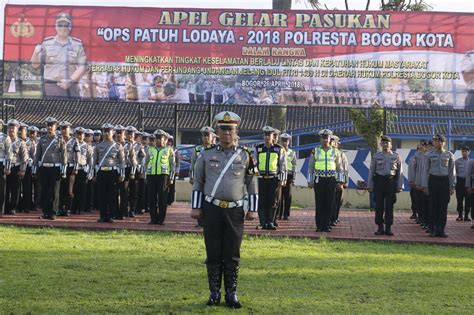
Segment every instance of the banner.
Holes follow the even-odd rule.
[[[474,14],[458,13],[362,11],[299,11],[98,7],[7,5],[5,11],[4,56],[4,97],[66,97],[165,103],[241,104],[256,105],[287,104],[307,104],[341,106],[370,106],[376,101],[387,107],[431,107],[474,108]]]

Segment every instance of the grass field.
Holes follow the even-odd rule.
[[[182,235],[166,233],[112,232],[87,232],[53,229],[29,229],[0,226],[0,314],[13,313],[54,314],[127,313],[224,313],[230,310],[223,306],[210,308],[203,306],[208,294],[204,262],[205,256],[203,239],[198,235]],[[315,313],[322,314],[344,313],[371,314],[405,314],[409,313],[472,314],[474,310],[474,249],[419,245],[402,245],[382,243],[301,240],[245,237],[243,244],[239,295],[244,306],[238,313],[301,314]]]

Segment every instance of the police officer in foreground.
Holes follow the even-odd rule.
[[[178,179],[180,170],[180,153],[178,149],[174,145],[174,137],[166,132],[167,142],[167,146],[171,148],[172,150],[175,166],[175,171],[173,175],[173,178],[170,178],[170,183],[168,189],[167,205],[171,206],[174,203],[176,194],[176,189],[175,182],[176,184],[176,179]]]
[[[308,175],[308,187],[313,188],[316,204],[315,219],[317,232],[331,232],[330,219],[331,212],[334,206],[335,192],[337,186],[343,185],[342,174],[342,165],[340,156],[337,149],[331,146],[331,137],[333,134],[331,130],[325,129],[319,132],[321,140],[321,145],[313,149],[309,160]]]
[[[292,187],[294,183],[296,176],[296,152],[289,147],[290,142],[292,137],[288,133],[284,133],[280,135],[280,137],[282,146],[285,153],[285,161],[286,165],[287,177],[286,181],[282,187],[281,201],[279,206],[278,219],[288,220],[290,215],[290,211],[292,199]]]
[[[237,296],[237,282],[240,258],[240,249],[244,227],[244,217],[251,220],[255,219],[258,206],[258,197],[255,176],[255,167],[250,151],[234,145],[238,126],[241,120],[239,116],[232,112],[220,112],[214,117],[217,127],[217,133],[220,139],[220,144],[203,149],[196,161],[192,197],[192,206],[191,217],[195,219],[203,218],[204,224],[204,236],[207,258],[206,262],[210,294],[207,305],[212,306],[220,303],[221,295],[220,291],[222,278],[224,275],[225,295],[226,306],[233,308],[240,308],[241,304]],[[249,197],[249,211],[246,215],[243,208],[243,199],[247,192]]]
[[[258,210],[260,225],[256,229],[276,230],[275,221],[275,216],[278,205],[279,189],[286,180],[286,165],[284,152],[282,146],[278,144],[274,144],[274,134],[275,130],[270,126],[264,126],[262,130],[264,133],[264,142],[255,147],[255,154],[258,171],[258,188],[260,197]]]
[[[445,231],[448,204],[450,199],[450,195],[454,193],[455,181],[455,177],[454,158],[452,153],[443,149],[447,139],[442,135],[437,134],[433,138],[433,142],[434,150],[426,156],[426,164],[424,167],[424,175],[422,179],[422,186],[425,192],[429,192],[430,200],[430,211],[432,228],[430,232],[430,236],[444,237],[448,237]]]
[[[194,167],[197,159],[201,151],[213,145],[215,137],[215,131],[212,127],[208,126],[205,126],[200,129],[201,135],[201,145],[196,145],[191,156],[190,173],[190,181],[191,185],[193,184],[194,180]],[[198,219],[197,227],[202,227],[203,225],[202,219]]]
[[[462,157],[458,158],[455,162],[456,182],[456,186],[455,188],[456,192],[457,206],[458,216],[457,221],[463,221],[463,211],[464,213],[464,221],[471,221],[469,215],[471,206],[470,199],[466,191],[466,176],[469,160],[470,149],[466,146],[461,147]]]
[[[118,184],[119,196],[119,210],[114,219],[122,220],[126,217],[131,217],[135,215],[130,213],[129,203],[130,199],[130,186],[129,188],[130,181],[134,182],[135,178],[135,174],[137,166],[137,162],[135,152],[133,148],[133,144],[127,141],[125,134],[126,128],[120,125],[115,126],[115,131],[116,141],[123,147],[125,162],[125,173],[124,180]],[[133,134],[132,137],[133,140]]]
[[[148,224],[156,224],[163,225],[166,216],[168,197],[168,191],[170,184],[174,181],[175,167],[175,161],[172,147],[167,146],[167,133],[160,129],[159,129],[154,132],[155,138],[155,145],[150,146],[147,151],[146,163],[147,167],[146,174],[146,179],[147,195],[151,221]]]
[[[40,139],[37,144],[36,153],[34,160],[32,172],[34,174],[38,173],[41,189],[41,204],[43,211],[43,216],[40,218],[54,220],[56,216],[56,212],[59,207],[59,200],[60,180],[62,175],[61,170],[66,168],[67,162],[67,153],[66,144],[62,137],[56,136],[56,130],[58,122],[55,118],[49,117],[46,119],[47,129],[47,134]]]
[[[392,142],[390,137],[385,135],[381,137],[381,143],[382,151],[375,154],[372,158],[369,171],[368,186],[369,191],[374,191],[376,203],[375,223],[379,226],[374,235],[384,235],[392,236],[393,234],[391,227],[393,224],[393,208],[395,201],[396,193],[401,192],[403,183],[402,166],[400,157],[398,153],[392,151]],[[385,231],[384,229],[385,222]]]
[[[103,128],[104,141],[97,144],[94,148],[94,156],[93,158],[95,174],[95,179],[97,183],[97,191],[99,198],[99,203],[100,217],[98,222],[102,222],[113,223],[113,217],[118,215],[117,203],[118,197],[118,184],[124,180],[125,172],[125,161],[123,147],[118,143],[113,140],[114,125],[109,124],[105,124],[101,127]]]

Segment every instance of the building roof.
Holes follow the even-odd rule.
[[[4,99],[5,103],[16,105],[15,118],[30,125],[43,125],[46,117],[53,116],[60,121],[69,121],[75,126],[82,126],[95,129],[107,122],[126,126],[131,125],[138,126],[139,108],[143,109],[144,125],[146,129],[174,129],[174,121],[175,105],[148,103],[84,100],[51,99],[47,100],[37,99]],[[398,117],[397,121],[394,126],[388,126],[388,134],[433,134],[433,128],[435,133],[447,134],[449,117],[453,118],[452,134],[465,135],[474,135],[474,111],[435,109],[387,109]],[[177,105],[178,113],[178,127],[182,130],[197,130],[209,123],[209,116],[213,117],[217,112],[227,110],[237,113],[242,119],[241,130],[259,132],[262,127],[269,124],[268,118],[270,106],[227,105],[211,106],[213,114],[209,115],[208,105],[181,104]],[[287,130],[291,130],[341,122],[350,120],[348,112],[344,107],[316,106],[302,106],[292,105],[287,107]],[[339,129],[337,133],[356,133],[353,127]]]

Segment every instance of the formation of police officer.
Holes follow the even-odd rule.
[[[308,174],[308,187],[314,189],[315,202],[316,206],[315,216],[316,228],[316,232],[329,232],[332,230],[331,221],[331,214],[334,210],[334,206],[336,194],[336,190],[340,190],[344,184],[344,172],[341,155],[340,151],[331,144],[331,138],[333,134],[331,130],[325,129],[319,132],[321,141],[321,145],[312,150],[309,161]]]
[[[210,294],[206,305],[210,306],[219,304],[221,299],[221,288],[222,278],[224,278],[225,296],[225,302],[228,307],[235,308],[240,308],[241,304],[237,296],[237,284],[240,262],[240,249],[244,227],[244,216],[248,219],[255,219],[259,204],[254,161],[251,151],[243,147],[235,145],[238,131],[237,129],[241,121],[240,117],[232,112],[222,112],[214,116],[220,141],[218,145],[211,145],[203,149],[199,154],[195,162],[193,171],[192,206],[191,217],[195,219],[203,219],[204,238],[206,249],[206,264]],[[247,195],[248,201],[248,211],[245,215],[244,202]]]
[[[375,214],[375,224],[379,227],[374,235],[385,235],[392,236],[393,234],[391,227],[393,224],[393,208],[395,203],[396,193],[402,192],[403,182],[403,176],[401,159],[398,153],[392,151],[392,141],[390,137],[383,135],[380,144],[382,151],[375,154],[372,158],[369,171],[368,186],[369,191],[374,191],[376,203]]]

